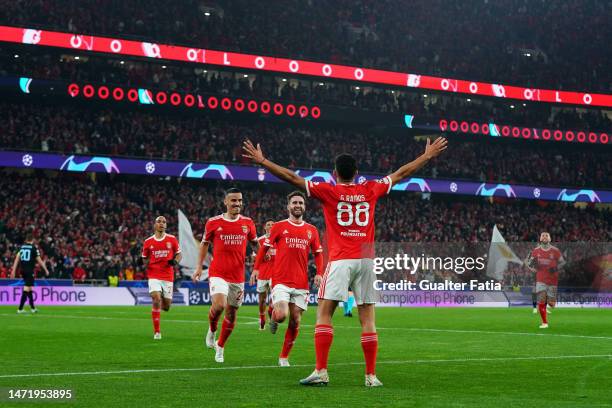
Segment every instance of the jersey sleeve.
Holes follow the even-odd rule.
[[[150,254],[149,248],[147,244],[147,242],[146,240],[143,244],[142,257],[144,258],[148,258]]]
[[[277,227],[277,223],[276,223],[272,226],[269,237],[266,238],[263,244],[264,245],[269,247],[273,247],[275,243],[278,238],[279,234],[278,235],[279,228]]]
[[[384,178],[366,182],[366,184],[373,192],[376,198],[389,194],[392,188],[392,182],[390,176],[385,176]]]
[[[322,252],[323,250],[320,239],[319,233],[316,227],[312,226],[314,227],[311,228],[313,235],[312,239],[310,243],[311,250],[313,254]]]
[[[212,242],[214,238],[214,230],[215,232],[214,225],[214,221],[213,221],[209,219],[206,223],[205,226],[205,231],[202,240],[203,244],[205,242],[212,243]]]
[[[252,241],[257,240],[257,233],[255,224],[251,219],[249,226],[248,241]]]
[[[40,251],[36,245],[33,245],[32,248],[33,253],[31,259],[35,260],[41,255]]]
[[[174,254],[182,253],[181,252],[181,250],[178,239],[175,237],[172,244],[173,244]]]
[[[307,196],[316,198],[324,202],[333,199],[333,189],[332,185],[326,182],[320,182],[305,180],[305,187]]]

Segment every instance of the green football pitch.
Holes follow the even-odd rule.
[[[364,387],[363,365],[358,317],[346,318],[339,312],[335,318],[335,335],[330,356],[330,383],[328,387],[309,388],[298,385],[298,380],[310,374],[314,365],[313,328],[315,308],[306,311],[300,333],[290,358],[291,368],[277,368],[277,358],[284,337],[285,325],[274,335],[258,331],[256,307],[243,307],[239,312],[238,323],[226,346],[224,364],[214,363],[214,353],[204,347],[203,338],[207,324],[208,307],[176,307],[161,316],[162,341],[153,341],[149,307],[42,307],[37,315],[16,315],[14,307],[0,307],[2,368],[0,374],[1,406],[33,406],[32,401],[10,402],[5,398],[9,389],[71,389],[75,398],[66,405],[94,407],[190,407],[279,406],[290,407],[341,406],[464,407],[612,407],[612,310],[556,309],[550,317],[551,328],[538,330],[539,318],[528,308],[498,309],[376,309],[379,333],[378,375],[385,387],[370,389]],[[34,406],[59,405],[45,400]]]

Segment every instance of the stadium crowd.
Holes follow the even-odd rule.
[[[0,103],[0,120],[4,125],[0,143],[6,149],[13,148],[63,152],[67,154],[102,154],[225,163],[247,163],[241,156],[241,145],[245,138],[260,142],[271,158],[289,166],[319,169],[332,169],[333,158],[327,152],[354,152],[360,163],[360,171],[387,173],[415,157],[423,151],[423,142],[417,142],[403,134],[378,134],[366,131],[343,128],[289,127],[264,121],[248,123],[210,117],[170,115],[140,111],[125,112],[98,108],[93,106],[79,107],[72,105],[58,106],[34,104]],[[421,171],[418,175],[436,178],[449,177],[491,182],[558,185],[570,187],[609,187],[609,176],[612,172],[612,161],[608,160],[608,153],[601,149],[544,143],[493,143],[490,139],[483,143],[456,140],[445,156]]]
[[[64,31],[136,38],[154,42],[171,43],[276,56],[311,59],[393,70],[536,87],[607,92],[611,90],[610,53],[604,52],[612,33],[606,17],[611,14],[610,2],[567,0],[551,2],[522,0],[473,2],[437,0],[403,2],[396,0],[371,1],[361,0],[286,1],[281,4],[267,0],[254,6],[247,0],[208,2],[204,3],[194,0],[169,3],[158,0],[110,1],[102,8],[93,0],[80,1],[78,5],[55,0],[32,0],[20,2],[1,0],[0,19],[6,24],[53,29]]]
[[[151,178],[116,176],[71,175],[56,173],[29,173],[5,170],[0,180],[0,277],[6,277],[25,230],[34,227],[36,239],[53,278],[106,279],[110,276],[119,276],[123,279],[141,279],[145,277],[142,266],[139,262],[142,241],[152,234],[153,222],[158,214],[168,218],[168,232],[177,234],[177,209],[181,209],[189,218],[196,237],[200,240],[205,220],[224,211],[222,203],[223,191],[227,184],[205,183],[174,179],[166,180]],[[394,193],[379,202],[376,215],[377,241],[432,243],[489,242],[493,225],[497,225],[508,242],[525,241],[535,242],[542,230],[549,231],[555,241],[576,241],[609,242],[612,237],[612,219],[608,210],[598,210],[590,207],[580,208],[563,203],[540,202],[516,200],[490,201],[475,198],[434,196],[427,199],[415,194]],[[261,235],[265,221],[284,219],[286,215],[285,197],[289,187],[250,184],[240,185],[245,201],[243,213],[253,218]],[[321,208],[315,200],[308,200],[306,219],[322,230],[324,226]]]

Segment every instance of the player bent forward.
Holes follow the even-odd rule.
[[[272,247],[276,249],[275,259],[272,271],[272,295],[273,309],[270,329],[273,334],[277,332],[278,324],[284,322],[289,317],[288,325],[279,359],[279,365],[286,368],[290,365],[288,360],[289,354],[298,335],[300,321],[303,312],[307,309],[309,294],[308,269],[308,258],[309,252],[313,252],[317,273],[315,280],[315,285],[320,284],[321,279],[323,259],[319,233],[315,226],[304,221],[303,216],[305,212],[305,195],[298,190],[288,195],[288,206],[289,218],[285,220],[274,223],[267,239],[258,254],[255,265],[255,269],[251,278],[251,285],[257,276],[263,260],[268,252]]]

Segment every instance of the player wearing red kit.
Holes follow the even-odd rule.
[[[268,250],[266,248],[266,254],[261,261],[256,276],[256,281],[257,285],[256,289],[258,296],[259,317],[260,321],[259,329],[264,330],[266,321],[265,316],[265,305],[271,290],[271,281],[270,279],[274,260],[275,250],[273,247]],[[258,238],[258,253],[263,250],[266,239],[270,236],[270,232],[274,222],[270,220],[265,222],[264,228],[265,234]],[[268,307],[268,317],[271,318],[273,307],[271,301]],[[252,275],[251,282],[251,286],[255,283]]]
[[[249,158],[266,169],[279,178],[307,191],[308,195],[318,199],[323,203],[326,228],[326,235],[329,246],[329,261],[323,278],[315,277],[315,284],[320,282],[315,337],[316,365],[315,371],[308,377],[299,382],[303,385],[327,385],[329,378],[327,370],[328,355],[333,339],[332,317],[339,301],[346,301],[348,297],[348,287],[352,288],[358,308],[362,329],[361,342],[366,364],[365,386],[382,386],[375,374],[378,340],[375,326],[374,307],[376,293],[373,286],[375,275],[373,268],[374,218],[375,206],[378,199],[389,192],[394,184],[411,175],[422,167],[431,159],[439,155],[447,146],[446,138],[438,138],[432,144],[428,139],[424,153],[413,161],[406,164],[393,173],[379,180],[356,184],[357,166],[356,161],[351,155],[345,154],[336,156],[334,174],[336,184],[307,181],[292,171],[276,164],[265,158],[260,146],[255,147],[251,141],[245,141],[243,147],[245,152],[243,156]]]
[[[312,225],[303,221],[303,216],[305,212],[305,195],[298,190],[288,195],[288,204],[289,218],[285,220],[276,222],[272,227],[270,235],[266,240],[263,247],[258,253],[253,274],[256,278],[260,272],[262,264],[267,252],[272,248],[276,249],[275,259],[272,271],[272,301],[274,307],[270,324],[270,329],[273,334],[277,332],[278,324],[283,322],[289,315],[289,320],[282,349],[279,358],[279,365],[284,368],[289,366],[288,356],[297,337],[302,313],[307,309],[309,294],[308,269],[308,258],[309,252],[313,253],[318,276],[322,274],[323,255],[318,230]]]
[[[543,323],[539,327],[543,329],[548,328],[547,309],[547,304],[553,309],[556,303],[559,269],[563,267],[566,263],[560,250],[550,244],[551,238],[549,232],[542,232],[540,236],[540,244],[536,248],[532,250],[527,259],[526,264],[531,271],[536,273],[536,285],[535,290],[537,295],[538,309]]]
[[[224,362],[224,350],[225,344],[235,326],[237,311],[243,301],[245,274],[245,264],[247,241],[256,246],[256,227],[251,219],[240,214],[243,203],[242,193],[238,189],[231,188],[226,193],[224,201],[226,212],[218,216],[210,218],[206,223],[204,236],[200,245],[198,266],[192,278],[195,282],[202,276],[202,265],[211,243],[213,247],[213,257],[209,269],[209,285],[212,302],[209,312],[209,326],[205,341],[207,347],[215,349],[215,361],[220,363]],[[220,337],[215,341],[219,318],[225,312]]]
[[[160,309],[168,311],[172,302],[173,293],[174,271],[174,267],[182,258],[181,252],[178,241],[175,236],[166,233],[167,223],[165,217],[160,216],[155,219],[154,230],[154,235],[146,239],[143,244],[142,257],[146,264],[149,290],[152,300],[152,318],[154,330],[154,339],[158,340],[161,339],[160,325]]]

